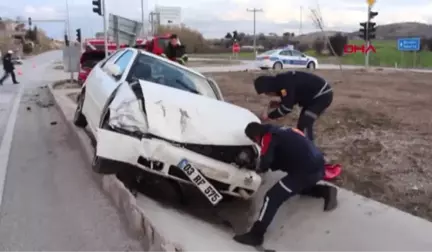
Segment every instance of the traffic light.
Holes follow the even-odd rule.
[[[371,20],[378,15],[378,12],[369,11],[368,20],[369,22]]]
[[[76,29],[76,40],[81,43],[81,29]]]
[[[92,1],[93,7],[93,12],[98,14],[98,15],[102,16],[102,0],[94,0]]]
[[[68,47],[69,45],[68,35],[67,37],[66,33],[64,36],[65,46]]]
[[[377,38],[376,37],[376,33],[375,35],[376,31],[376,23],[374,22],[369,22],[368,25],[368,37],[367,37],[369,40]]]
[[[365,40],[366,42],[367,38],[367,22],[362,22],[364,23],[360,23],[360,26],[363,27],[359,29],[360,33],[360,37],[364,39],[362,40]]]
[[[32,20],[30,16],[28,19],[28,24],[30,28],[32,25]]]

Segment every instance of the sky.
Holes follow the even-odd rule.
[[[155,5],[165,6],[182,6],[182,22],[190,27],[200,31],[206,38],[221,38],[228,32],[236,31],[248,33],[253,33],[253,14],[246,10],[256,8],[264,10],[256,14],[256,33],[266,33],[274,32],[280,34],[287,32],[300,33],[300,24],[302,24],[301,34],[319,30],[313,24],[310,15],[310,9],[320,9],[326,30],[354,31],[359,28],[359,23],[367,20],[367,5],[366,0],[335,0],[331,1],[315,0],[193,0],[182,1],[180,5],[178,0],[146,0],[144,4],[144,13],[148,21],[148,13],[154,9]],[[81,28],[83,37],[91,37],[96,32],[103,30],[103,18],[92,12],[92,0],[14,0],[0,3],[0,17],[15,18],[19,16],[26,20],[29,16],[34,20],[34,24],[47,31],[48,35],[55,38],[61,38],[65,30],[64,22],[39,22],[36,20],[65,20],[69,14],[71,33],[75,37],[75,29]],[[380,12],[374,20],[379,25],[397,22],[404,22],[411,21],[415,22],[432,23],[432,0],[377,0],[372,10]],[[107,12],[137,20],[141,20],[141,0],[106,0]],[[66,11],[66,1],[68,1],[69,12]]]

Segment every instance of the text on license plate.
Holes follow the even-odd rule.
[[[199,189],[207,198],[210,202],[214,205],[218,204],[222,199],[223,197],[206,178],[202,175],[200,171],[192,166],[186,159],[184,159],[179,162],[178,166],[189,178]]]

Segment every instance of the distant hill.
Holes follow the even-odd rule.
[[[384,25],[377,26],[376,39],[381,40],[390,40],[399,38],[404,37],[423,37],[432,38],[432,25],[427,24],[423,23],[413,22],[403,22],[401,23],[395,23]],[[324,32],[314,32],[294,37],[294,38],[302,43],[312,43],[315,39],[324,37]],[[345,35],[350,39],[360,39],[359,35],[359,31],[355,31],[350,33],[340,32]],[[326,31],[326,36],[332,36],[339,31]]]

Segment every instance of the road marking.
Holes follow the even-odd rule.
[[[14,133],[15,125],[17,117],[21,99],[22,97],[23,87],[21,86],[16,96],[11,112],[9,116],[8,121],[0,147],[0,208],[2,203],[4,187],[5,185],[6,175],[8,164],[11,148]]]

